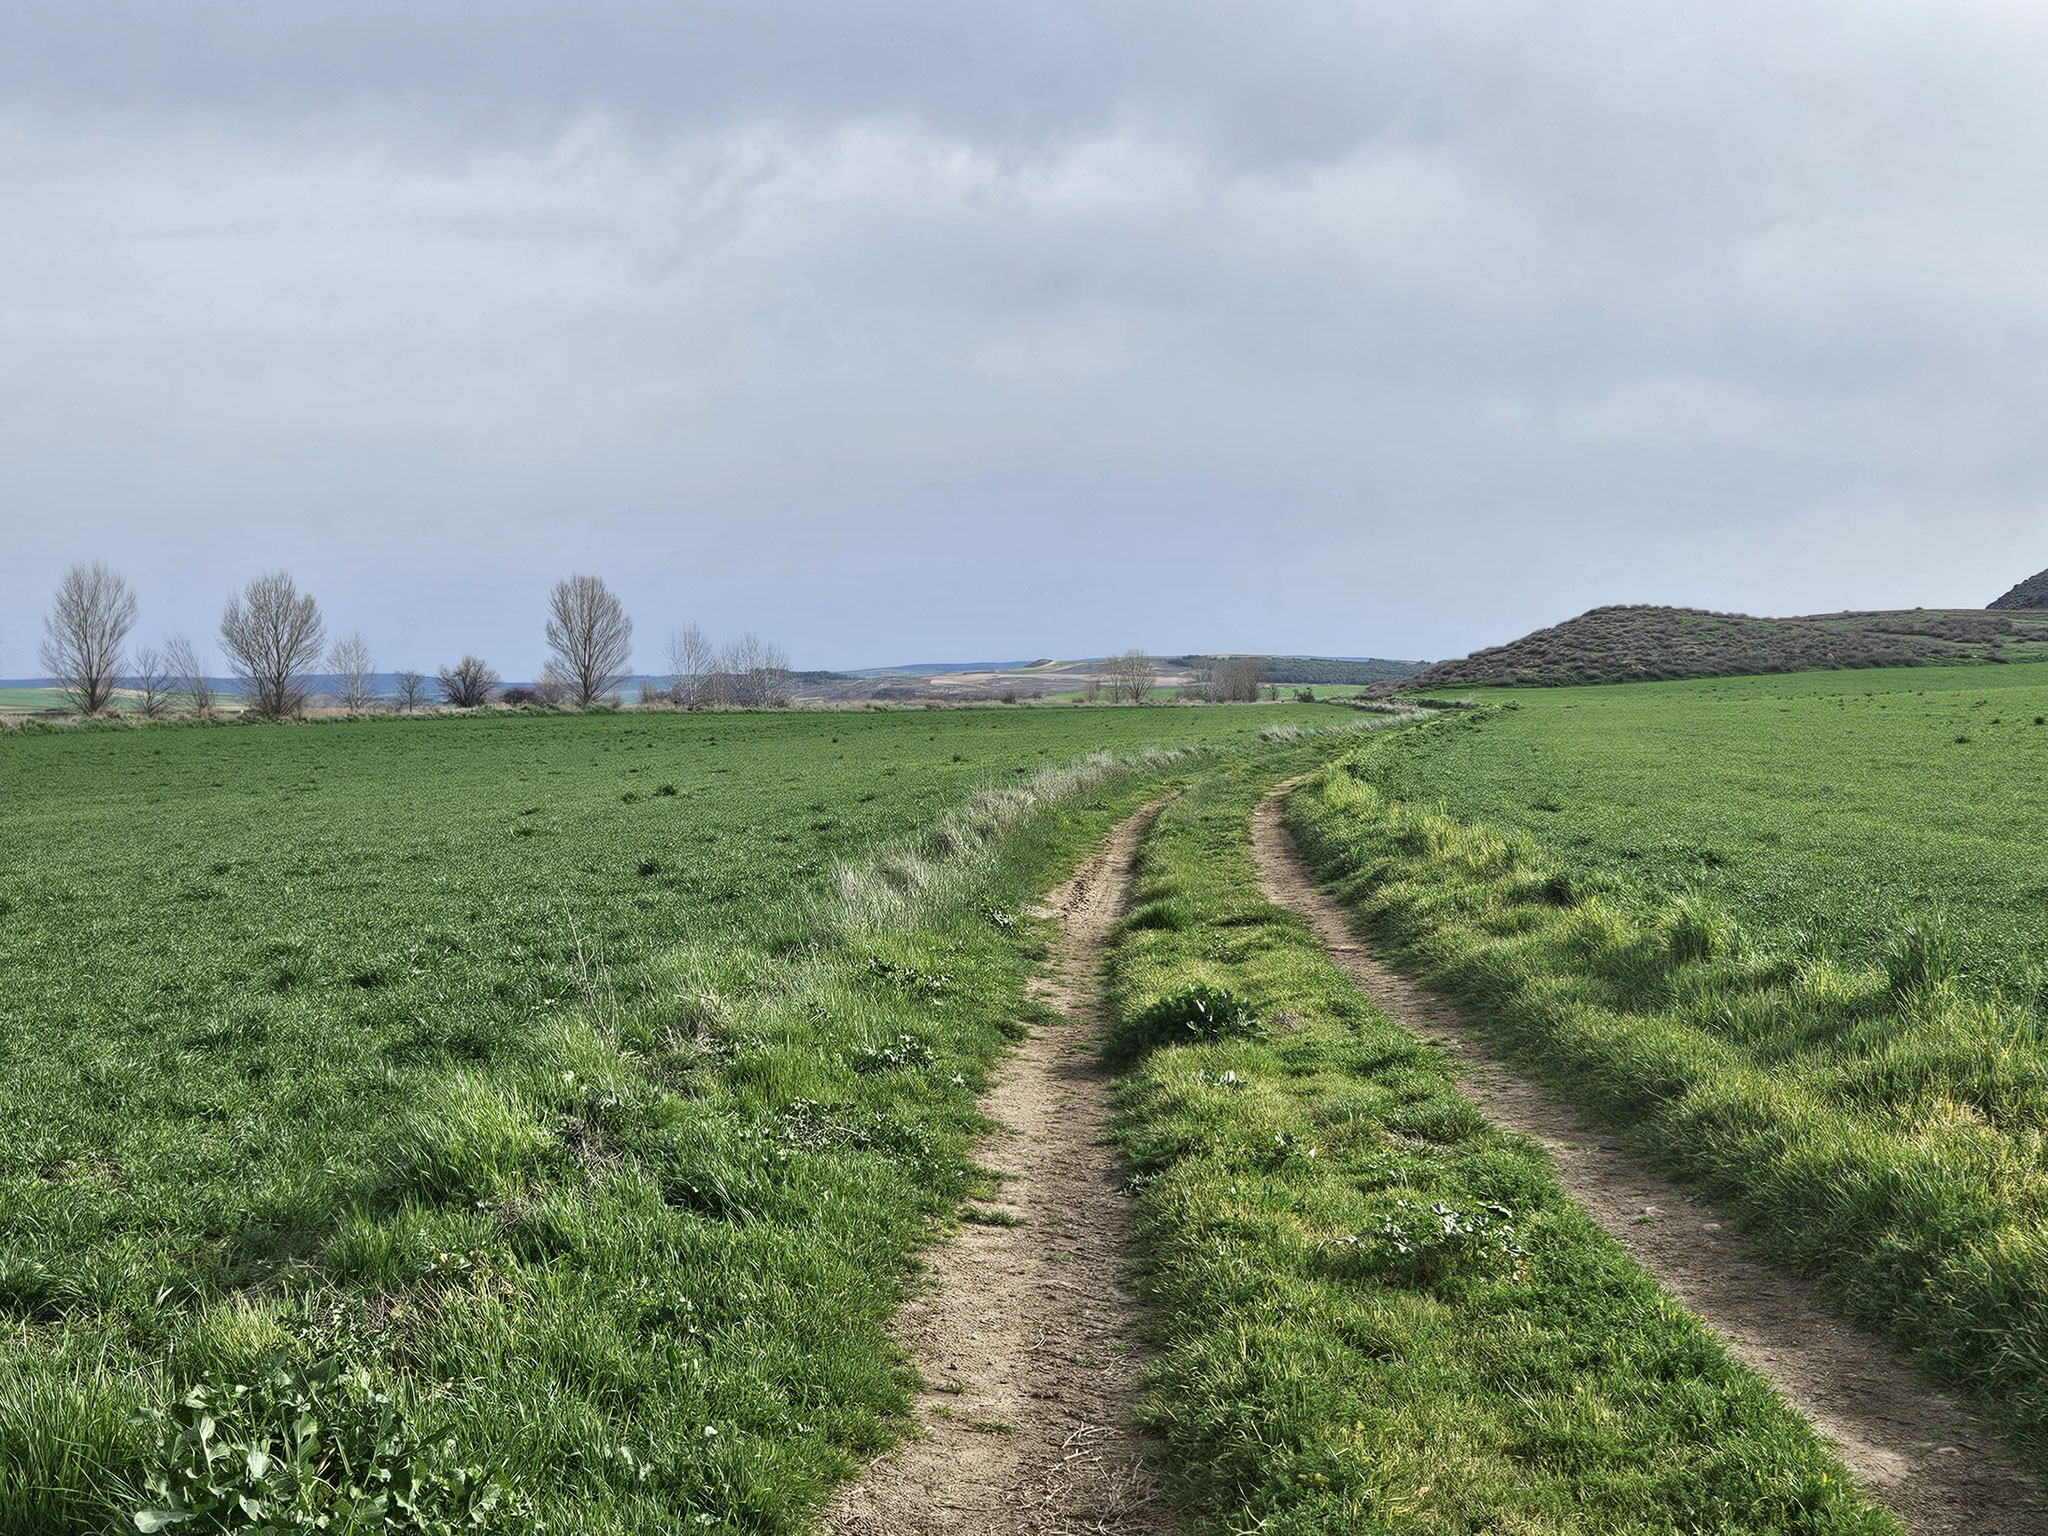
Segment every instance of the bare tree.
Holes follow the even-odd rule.
[[[166,640],[166,663],[194,712],[202,716],[210,714],[215,702],[215,691],[202,658],[189,638],[182,633],[174,633]]]
[[[60,582],[45,621],[39,658],[77,710],[84,715],[96,715],[106,707],[117,684],[122,660],[122,646],[136,619],[136,600],[123,578],[102,562],[71,566]]]
[[[715,667],[715,674],[726,702],[745,707],[778,707],[789,703],[791,672],[788,656],[781,647],[763,641],[749,632],[720,650]]]
[[[1133,649],[1106,661],[1101,676],[1114,701],[1142,702],[1148,697],[1156,679],[1156,665],[1142,650]]]
[[[1217,660],[1210,674],[1207,697],[1215,702],[1254,702],[1258,700],[1265,669],[1264,659],[1256,657],[1225,657]]]
[[[340,692],[341,703],[352,713],[361,712],[374,699],[374,661],[366,642],[359,631],[354,631],[337,642],[329,653],[327,666]]]
[[[400,707],[407,712],[415,711],[424,696],[425,679],[422,673],[411,670],[403,670],[395,674],[396,696]]]
[[[325,627],[311,593],[301,594],[289,574],[275,571],[250,581],[243,594],[231,597],[221,623],[220,638],[237,677],[248,694],[252,712],[272,719],[301,714],[312,689],[312,668],[318,664],[325,647]]]
[[[694,623],[672,635],[667,647],[667,658],[672,676],[670,699],[679,706],[692,709],[701,708],[711,703],[718,658],[713,647],[699,626]]]
[[[138,711],[147,719],[160,719],[169,713],[172,694],[176,684],[175,669],[155,647],[144,645],[135,653],[130,683]]]
[[[560,707],[568,699],[572,686],[572,682],[558,660],[551,658],[543,667],[533,686],[539,702],[550,707]]]
[[[456,708],[476,708],[487,704],[501,680],[499,674],[480,659],[466,654],[453,668],[444,667],[438,670],[437,684],[447,702]]]
[[[618,599],[598,576],[574,575],[555,584],[551,597],[545,636],[569,684],[569,697],[577,707],[586,707],[616,690],[626,679],[630,662],[632,623]]]
[[[1179,697],[1210,702],[1254,702],[1258,700],[1265,667],[1264,658],[1223,656],[1211,659],[1208,665],[1199,668],[1191,680],[1179,690]]]

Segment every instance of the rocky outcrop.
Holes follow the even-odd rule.
[[[2048,609],[2048,571],[2042,571],[2017,584],[1987,607],[1994,610],[2025,610]]]

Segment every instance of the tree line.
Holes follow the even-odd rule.
[[[182,703],[194,713],[209,716],[221,703],[201,649],[184,633],[128,650],[139,607],[126,579],[102,561],[74,565],[62,576],[43,622],[40,661],[78,714],[107,714],[123,688],[134,711],[154,719],[170,714]],[[229,598],[219,624],[218,640],[250,713],[273,719],[301,715],[325,687],[339,706],[356,713],[386,704],[409,711],[431,702],[428,677],[414,670],[394,673],[395,693],[387,699],[377,692],[374,654],[359,630],[330,640],[318,604],[285,572],[257,576]],[[618,598],[600,577],[578,574],[557,582],[551,592],[543,626],[550,656],[533,684],[504,689],[498,672],[473,654],[438,669],[430,686],[450,708],[476,708],[495,701],[586,708],[616,698],[629,676],[634,624]],[[643,685],[642,702],[664,702],[686,708],[788,704],[791,676],[786,652],[751,635],[717,647],[693,623],[670,641],[671,680],[665,688]]]

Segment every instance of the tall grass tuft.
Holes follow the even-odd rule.
[[[982,789],[919,833],[832,872],[833,903],[824,915],[833,926],[853,930],[876,929],[899,923],[930,907],[957,899],[987,873],[1003,837],[1032,813],[1101,789],[1115,780],[1162,773],[1191,764],[1207,750],[1199,747],[1153,745],[1126,752],[1099,749],[1073,762],[1044,766],[1019,784]]]

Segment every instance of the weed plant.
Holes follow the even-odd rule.
[[[1333,968],[1306,922],[1261,896],[1249,847],[1249,815],[1279,769],[1247,762],[1203,775],[1160,815],[1140,849],[1133,915],[1122,925],[1109,962],[1119,1050],[1147,1046],[1119,1087],[1117,1131],[1135,1191],[1143,1287],[1158,1321],[1145,1415],[1166,1446],[1161,1462],[1190,1536],[1243,1532],[1896,1532],[1893,1520],[1865,1503],[1809,1428],[1567,1200],[1539,1146],[1486,1125],[1439,1052],[1392,1024]],[[1185,1044],[1139,1023],[1179,1015],[1191,996],[1260,1025]]]
[[[1981,750],[1951,747],[1939,711],[1972,709],[1976,687],[1851,706],[1836,693],[1699,688],[1688,750],[1678,751],[1677,689],[1555,694],[1485,718],[1420,726],[1408,742],[1372,744],[1289,799],[1288,818],[1313,863],[1402,965],[1459,1002],[1502,1048],[1733,1212],[1761,1255],[1819,1281],[1832,1304],[1911,1351],[1937,1377],[1967,1389],[2041,1466],[2048,1460],[2048,1190],[2043,1178],[2048,1076],[2035,1007],[1997,988],[2019,959],[2000,948],[2041,923],[2015,889],[2038,877],[2026,835],[2043,802],[2023,770],[2048,737],[1992,736],[1991,718],[2039,699],[2040,680],[2001,678],[2000,703],[1985,706]],[[1549,806],[1490,825],[1393,797],[1428,784],[1455,807]],[[1655,835],[1665,847],[1713,848],[1712,878],[1639,855]],[[1861,895],[1882,880],[1904,908],[1882,929],[1866,928]],[[1775,730],[1754,706],[1758,697],[1800,700]],[[1662,764],[1655,801],[1643,779],[1649,760]],[[1850,931],[1810,926],[1847,911]],[[1975,871],[1969,902],[1932,899],[1961,889]],[[1733,741],[1715,729],[1732,721],[1749,728]]]
[[[1019,911],[1121,813],[1187,762],[1134,750],[1152,743],[1248,748],[1274,710],[383,719],[305,726],[10,731],[0,749],[0,1496],[0,1532],[18,1536],[317,1520],[334,1530],[801,1531],[836,1479],[902,1430],[906,1380],[885,1332],[916,1251],[974,1185],[975,1100],[1017,1022],[1045,934]],[[1009,808],[966,837],[976,792]],[[886,871],[914,855],[931,878],[899,886]]]

